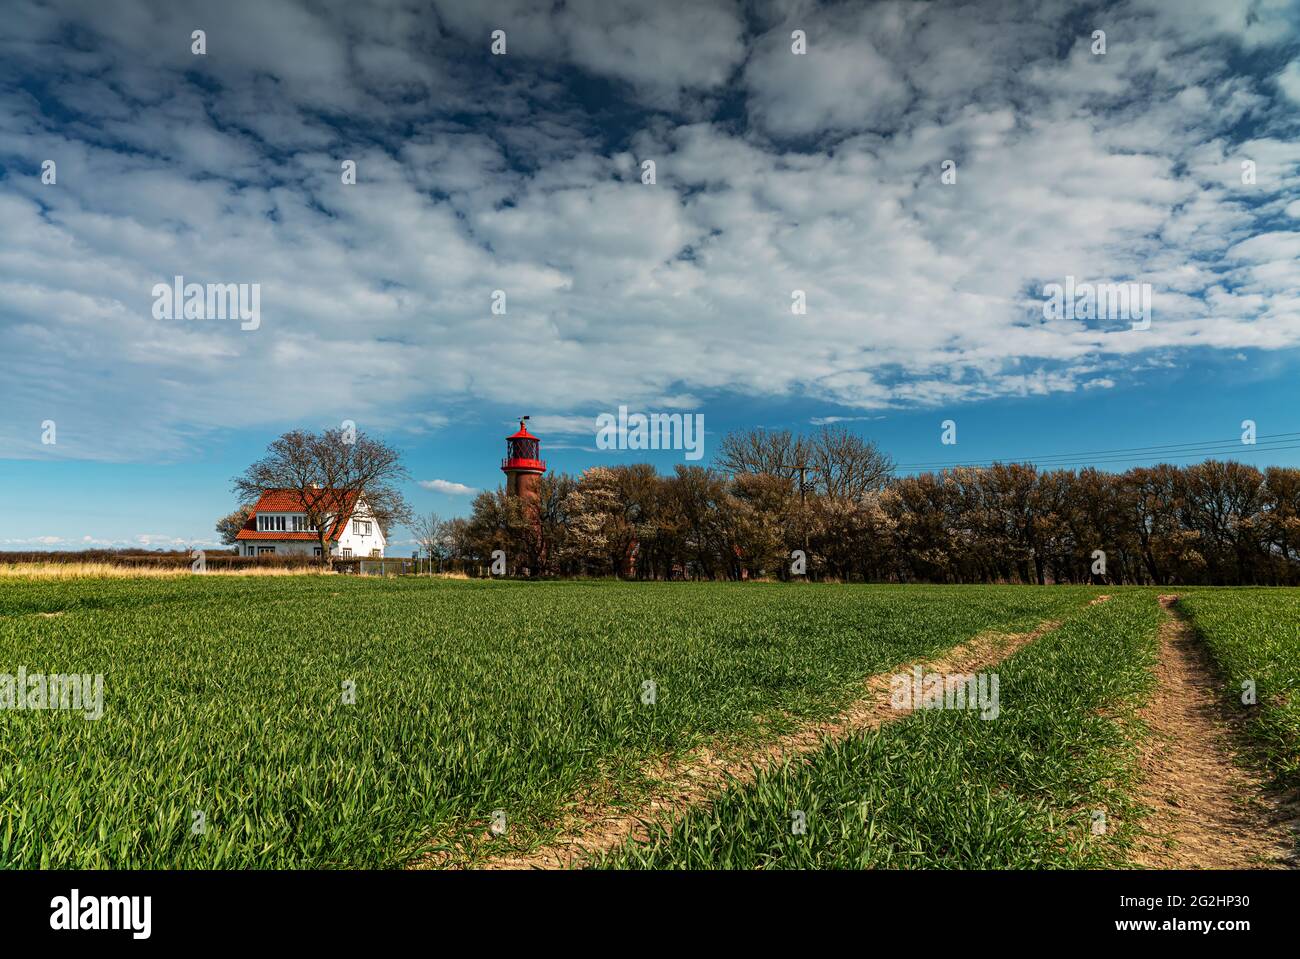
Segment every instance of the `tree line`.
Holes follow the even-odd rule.
[[[640,579],[807,579],[876,582],[1300,585],[1300,469],[1211,460],[1188,466],[1164,464],[1112,473],[1096,469],[1040,469],[1026,462],[894,476],[894,463],[873,444],[841,428],[827,428],[810,437],[760,430],[729,434],[722,442],[715,467],[680,465],[666,477],[647,464],[593,467],[579,475],[544,474],[534,507],[499,490],[479,493],[468,518],[420,517],[413,525],[422,548],[444,568],[486,575],[498,550],[512,576],[617,576]]]

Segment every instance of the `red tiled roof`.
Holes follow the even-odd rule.
[[[297,531],[266,531],[250,530],[246,528],[239,531],[236,540],[267,540],[282,541],[289,540],[319,542],[317,534],[313,532]]]
[[[258,531],[256,517],[259,512],[288,513],[305,512],[305,504],[299,489],[270,489],[263,492],[253,508],[245,525],[236,536],[236,540],[298,540],[319,541],[317,533],[302,531]],[[355,507],[358,495],[354,490],[342,494],[343,510],[336,519],[334,527],[327,539],[331,541],[339,539],[344,531]],[[314,504],[316,499],[312,498],[305,502]],[[323,490],[315,495],[322,496],[327,492]],[[327,502],[331,501],[336,497],[331,497]]]
[[[295,489],[269,489],[264,491],[254,507],[254,512],[260,511],[277,512],[298,512],[303,511],[304,507],[300,491]],[[357,496],[355,491],[346,492],[344,501],[349,511],[354,504]],[[312,503],[315,496],[323,496],[330,492],[325,490],[311,491],[313,495]]]

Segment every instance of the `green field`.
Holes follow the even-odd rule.
[[[713,806],[685,816],[667,835],[661,828],[649,843],[628,847],[604,861],[608,868],[1093,868],[1123,864],[1128,828],[1134,817],[1127,795],[1137,729],[1127,720],[1151,683],[1160,611],[1148,591],[1125,591],[1023,649],[999,666],[1001,713],[995,722],[968,711],[929,710],[825,748],[808,760],[762,773],[752,785],[729,790]],[[1106,829],[1094,835],[1093,816],[1104,812]],[[791,820],[801,812],[805,831],[796,834]]]
[[[1284,786],[1300,786],[1300,590],[1243,590],[1213,589],[1185,593],[1178,604],[1191,618],[1208,649],[1223,680],[1225,701],[1247,719],[1259,760]],[[1254,681],[1256,703],[1243,704],[1243,683]]]
[[[482,832],[495,809],[505,810],[515,844],[544,837],[548,820],[581,787],[635,796],[640,762],[712,740],[766,737],[844,703],[864,676],[938,652],[985,630],[1016,632],[1078,613],[1098,590],[1081,588],[836,586],[763,584],[530,583],[329,577],[196,577],[172,579],[0,580],[0,672],[104,673],[104,713],[97,722],[69,712],[0,711],[0,864],[12,867],[367,867],[399,865],[462,836]],[[654,705],[642,702],[647,681],[656,684]],[[343,703],[344,682],[354,683],[355,703]],[[206,831],[193,833],[200,812]]]
[[[1154,589],[1117,589],[1108,603],[1089,605],[1099,589],[778,584],[458,581],[412,578],[191,576],[170,578],[0,579],[0,674],[103,673],[104,713],[93,721],[74,711],[0,709],[0,868],[397,867],[433,856],[442,866],[525,852],[557,835],[575,799],[630,809],[656,788],[648,768],[704,744],[734,748],[763,742],[838,710],[861,693],[863,678],[940,654],[980,633],[1024,633],[1049,620],[1061,624],[998,665],[1001,711],[995,722],[966,711],[924,710],[765,771],[597,865],[624,868],[1094,867],[1123,864],[1139,815],[1130,798],[1140,724],[1130,721],[1151,685],[1160,613]],[[1185,590],[1180,605],[1206,640],[1227,696],[1248,712],[1260,759],[1285,782],[1296,783],[1300,769],[1300,594],[1295,590]],[[1259,706],[1238,704],[1244,679],[1256,680]],[[506,837],[485,839],[496,810],[506,815]],[[1093,833],[1095,812],[1105,812],[1107,829]]]

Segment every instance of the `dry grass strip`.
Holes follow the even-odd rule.
[[[138,578],[179,578],[197,575],[214,576],[281,576],[333,574],[333,570],[325,570],[315,567],[250,567],[235,569],[210,569],[202,574],[194,574],[189,565],[169,567],[137,566],[104,562],[53,562],[49,563],[13,563],[0,565],[0,578],[71,580],[75,579]]]

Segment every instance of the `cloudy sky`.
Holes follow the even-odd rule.
[[[1266,437],[1300,431],[1300,5],[1294,0],[1131,0],[1121,3],[487,2],[10,2],[0,27],[0,494],[25,506],[0,532],[0,546],[204,542],[231,501],[228,482],[282,430],[355,423],[407,450],[415,507],[464,513],[471,491],[500,483],[497,467],[512,416],[530,413],[553,470],[647,457],[667,470],[682,454],[643,456],[594,449],[593,416],[618,409],[704,413],[709,442],[740,425],[800,429],[835,420],[876,439],[904,465],[1030,456],[1130,465],[1095,453],[1236,438],[1246,418]],[[153,287],[180,274],[187,282],[259,284],[260,326],[244,331],[236,319],[155,319]],[[1149,330],[1121,318],[1045,318],[1043,287],[1066,280],[1148,284],[1153,297]],[[1252,462],[1300,462],[1286,438],[1236,453]],[[958,446],[939,444],[944,419],[958,423]]]

